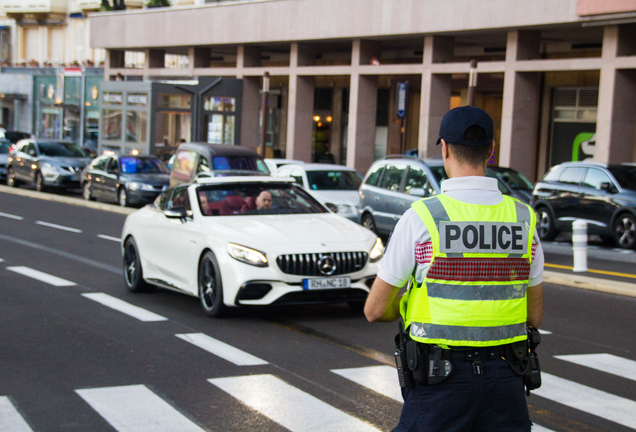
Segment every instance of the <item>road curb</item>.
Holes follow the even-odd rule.
[[[602,292],[634,297],[636,297],[636,284],[603,279],[586,276],[576,275],[551,271],[544,271],[543,276],[543,282],[552,284]]]
[[[0,185],[0,192],[10,194],[50,201],[57,202],[79,206],[122,214],[130,214],[138,209],[132,208],[122,207],[115,205],[104,203],[95,202],[77,198],[61,196],[49,193],[39,192]]]

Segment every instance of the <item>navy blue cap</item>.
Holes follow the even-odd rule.
[[[470,106],[462,106],[450,110],[443,118],[440,126],[439,137],[437,144],[440,144],[443,138],[448,144],[471,146],[481,146],[490,144],[493,140],[494,134],[494,128],[492,119],[484,110]],[[486,138],[481,141],[466,141],[464,137],[466,130],[471,126],[478,126],[484,129],[486,133]]]

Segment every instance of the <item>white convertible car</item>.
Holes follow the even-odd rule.
[[[127,216],[122,235],[123,265],[126,285],[130,291],[139,292],[158,286],[199,297],[205,313],[211,316],[221,316],[231,307],[255,305],[346,302],[353,308],[361,308],[378,270],[378,262],[384,250],[381,240],[366,228],[333,214],[301,188],[293,184],[293,179],[245,176],[205,178],[194,184],[178,186],[161,194],[154,203]],[[261,205],[256,199],[265,190],[271,195],[271,207]]]

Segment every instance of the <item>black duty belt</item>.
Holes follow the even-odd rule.
[[[453,359],[457,359],[472,360],[476,358],[487,359],[498,359],[506,357],[506,349],[507,345],[499,345],[501,346],[483,347],[454,347],[450,349],[451,357]]]

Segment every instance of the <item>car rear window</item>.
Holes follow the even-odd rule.
[[[358,190],[361,182],[360,176],[356,172],[336,170],[324,170],[320,171],[306,171],[309,187],[313,190],[328,190],[345,191]]]
[[[378,181],[384,167],[383,165],[377,165],[374,170],[368,177],[366,181],[366,184],[372,186],[376,186],[378,185]]]

